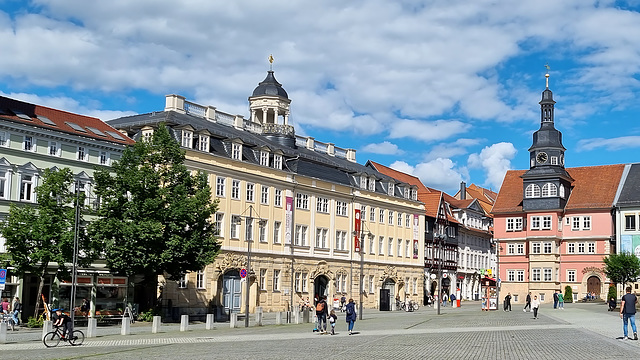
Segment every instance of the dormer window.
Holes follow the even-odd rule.
[[[395,187],[394,183],[389,182],[388,187],[388,194],[389,196],[393,196],[394,195],[394,191]]]
[[[554,197],[558,195],[558,191],[557,186],[551,183],[546,183],[542,188],[542,197]]]
[[[210,151],[209,150],[209,141],[210,137],[207,135],[200,134],[199,137],[198,146],[198,150],[206,152]]]
[[[404,197],[405,199],[409,199],[409,189],[405,187],[404,190]]]
[[[375,178],[369,178],[368,185],[368,190],[371,191],[375,191]]]
[[[278,169],[282,169],[282,156],[277,154],[275,154],[273,158],[273,168]]]
[[[188,148],[192,148],[193,135],[192,131],[186,130],[182,130],[181,142],[181,146],[184,147]]]
[[[264,151],[260,151],[260,165],[267,166],[269,165],[269,154],[268,152],[263,150]]]
[[[368,178],[365,176],[360,176],[360,188],[363,189],[367,189],[367,182]]]
[[[242,160],[242,145],[237,143],[233,143],[232,146],[232,150],[231,155],[232,159],[237,160]]]
[[[412,200],[417,200],[417,191],[416,189],[412,189],[411,192],[411,196]]]
[[[533,184],[531,184],[526,187],[525,192],[525,197],[528,198],[537,198],[541,196],[541,190],[539,185]]]
[[[563,185],[561,183],[559,190],[559,196],[562,198],[566,197],[565,196],[565,189]]]
[[[150,128],[142,130],[142,138],[144,142],[151,142],[153,136],[153,132],[154,132],[152,128]]]

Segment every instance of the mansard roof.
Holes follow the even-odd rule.
[[[565,210],[594,209],[610,209],[613,205],[616,193],[624,168],[624,163],[615,165],[608,165],[584,167],[566,168],[568,174],[573,178],[572,187]],[[506,174],[497,198],[492,210],[493,214],[522,212],[523,190],[523,180],[521,176],[526,172],[523,170],[510,170]]]
[[[638,163],[627,165],[620,184],[615,204],[615,206],[622,207],[640,207],[640,164]]]
[[[135,143],[134,141],[116,130],[116,129],[97,118],[77,114],[33,104],[1,96],[0,97],[0,117],[1,119],[36,127],[75,135],[84,137],[126,145]]]

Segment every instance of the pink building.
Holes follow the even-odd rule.
[[[553,292],[560,289],[564,294],[566,286],[571,286],[574,299],[582,298],[589,292],[605,296],[609,282],[603,272],[603,257],[615,251],[614,221],[612,215],[613,204],[624,165],[616,165],[570,168],[564,168],[564,148],[562,144],[562,135],[554,126],[554,103],[552,93],[549,89],[547,73],[547,88],[542,92],[540,129],[533,134],[533,144],[530,148],[530,170],[507,172],[492,211],[494,218],[494,236],[498,245],[498,272],[501,282],[500,293],[502,298],[510,291],[515,303],[524,304],[528,291],[544,302],[553,301]]]

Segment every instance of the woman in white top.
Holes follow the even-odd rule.
[[[534,319],[537,319],[537,315],[540,304],[540,302],[538,299],[537,295],[534,295],[533,299],[531,303],[531,306],[533,310],[534,314]]]

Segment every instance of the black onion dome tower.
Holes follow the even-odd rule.
[[[281,144],[292,147],[295,146],[295,132],[293,126],[289,125],[290,104],[291,102],[286,91],[276,79],[272,69],[273,57],[269,56],[270,68],[265,79],[257,85],[249,99],[251,115],[251,122],[261,126],[262,134],[271,139],[276,141]]]
[[[533,145],[529,148],[530,156],[530,169],[522,175],[523,181],[523,210],[544,210],[563,209],[568,199],[573,180],[565,169],[565,148],[562,143],[562,133],[554,127],[554,109],[555,103],[552,92],[549,88],[549,71],[547,66],[546,81],[546,87],[542,94],[542,99],[539,103],[541,107],[541,122],[540,129],[533,133]]]

